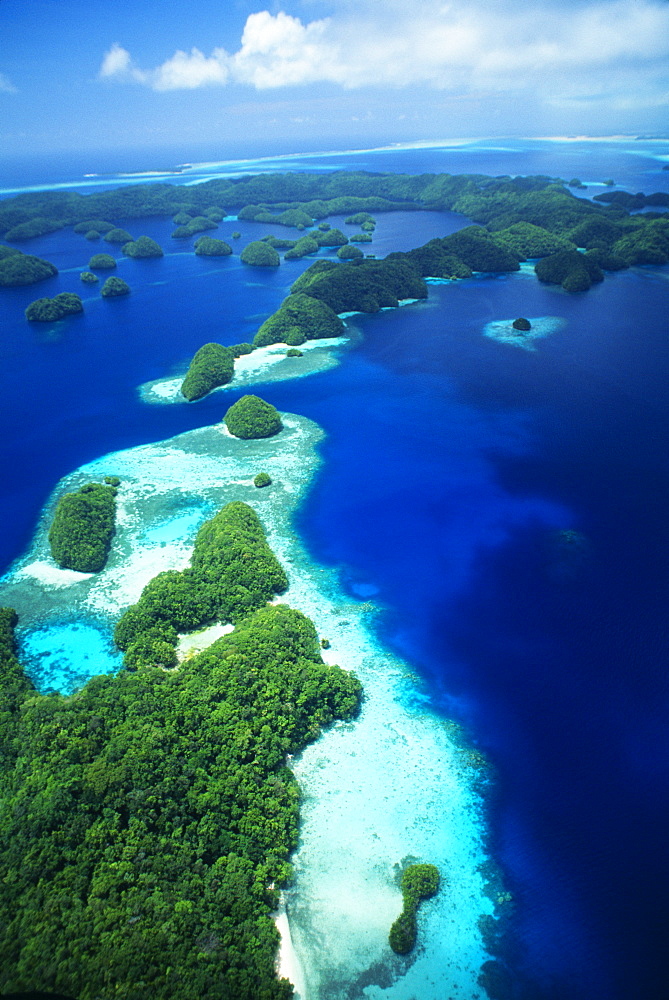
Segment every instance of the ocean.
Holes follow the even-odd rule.
[[[333,574],[348,600],[377,607],[373,630],[379,647],[412,666],[433,711],[462,725],[468,745],[484,753],[493,771],[485,795],[486,848],[511,895],[495,950],[506,995],[517,1000],[647,1000],[665,995],[668,789],[667,559],[668,269],[647,267],[607,275],[605,282],[578,296],[538,283],[531,272],[430,285],[429,300],[353,321],[360,335],[334,368],[303,378],[263,385],[257,391],[280,409],[312,419],[324,430],[320,467],[294,522],[311,559]],[[60,275],[34,288],[2,291],[2,462],[7,474],[0,509],[0,562],[4,571],[27,549],[44,505],[60,478],[94,459],[215,423],[239,393],[232,389],[190,406],[148,406],[137,391],[141,384],[180,373],[196,348],[209,339],[231,344],[250,338],[309,260],[250,275],[237,258],[203,259],[170,246],[169,220],[127,220],[130,233],[152,235],[170,252],[160,260],[120,262],[118,272],[134,289],[126,300],[85,302],[85,315],[45,328],[27,325],[22,310],[34,297],[84,289],[77,276],[95,247],[70,231],[58,232],[21,246],[56,263]],[[669,190],[669,143],[617,139],[613,141],[501,141],[314,155],[235,164],[191,151],[187,162],[207,162],[171,179],[188,184],[205,177],[264,169],[509,173],[579,177],[595,195],[608,177],[627,191]],[[437,213],[380,213],[371,251],[380,256],[453,231],[468,220]],[[119,176],[85,179],[105,164],[62,159],[23,178],[24,186],[70,185],[83,191],[127,182]],[[548,335],[524,349],[488,336],[491,323],[520,316],[555,320]],[[241,230],[241,245],[267,227],[224,220],[215,236]],[[16,189],[19,175],[8,169],[0,178],[4,193]],[[415,994],[433,1000],[427,985]]]

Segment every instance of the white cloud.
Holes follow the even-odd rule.
[[[189,53],[179,50],[151,75],[151,86],[156,90],[194,89],[209,85],[224,85],[229,79],[228,56],[224,49],[215,49],[210,57],[206,57],[199,49],[193,48]]]
[[[14,86],[6,75],[0,72],[0,92],[13,93],[18,93],[17,88]]]
[[[141,70],[135,67],[128,51],[115,44],[104,57],[100,77],[134,80],[157,90],[192,89],[199,87],[235,83],[261,90],[329,82],[344,88],[425,86],[452,92],[518,92],[528,89],[555,101],[605,94],[613,101],[632,100],[637,93],[642,104],[666,99],[669,49],[669,4],[655,0],[609,0],[573,3],[543,0],[531,7],[509,0],[498,0],[494,7],[484,0],[455,0],[440,5],[429,0],[383,0],[357,0],[356,5],[339,4],[339,15],[306,23],[284,12],[274,15],[266,10],[248,16],[238,52],[230,54],[218,47],[208,57],[197,49],[177,52],[155,70]]]
[[[98,74],[101,79],[113,78],[131,80],[142,83],[147,83],[149,75],[135,67],[129,52],[115,42],[105,54]]]

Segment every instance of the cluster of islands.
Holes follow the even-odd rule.
[[[95,677],[73,695],[39,694],[19,663],[14,633],[18,618],[13,608],[0,609],[0,811],[0,849],[4,888],[0,908],[1,990],[53,989],[87,1000],[97,997],[178,996],[184,1000],[226,996],[251,1000],[291,997],[294,986],[275,972],[279,934],[273,920],[299,835],[299,787],[287,762],[335,721],[356,718],[365,693],[356,675],[322,659],[329,642],[306,615],[280,602],[290,583],[286,571],[268,544],[261,519],[251,504],[233,499],[200,527],[187,568],[158,573],[115,622],[114,641],[125,657],[118,675]],[[531,260],[538,279],[572,294],[585,292],[611,270],[669,263],[669,219],[659,209],[669,206],[668,195],[632,195],[610,189],[591,201],[577,197],[580,184],[547,177],[492,178],[481,175],[396,175],[338,172],[263,175],[184,186],[148,183],[93,195],[48,191],[20,195],[0,202],[0,288],[36,284],[57,274],[55,265],[14,245],[70,226],[87,241],[117,244],[128,258],[161,257],[166,250],[148,236],[134,237],[114,222],[160,216],[173,218],[175,246],[196,236],[195,255],[231,256],[233,246],[207,234],[228,216],[298,230],[295,240],[269,234],[242,247],[239,257],[247,267],[271,267],[329,250],[297,278],[279,309],[259,326],[252,343],[205,343],[194,355],[179,390],[189,403],[234,380],[237,359],[276,344],[294,358],[306,342],[342,337],[345,313],[369,313],[428,296],[427,278],[461,281],[477,273],[512,273]],[[114,541],[119,477],[108,474],[60,497],[48,533],[51,558],[58,567],[83,574],[102,573]],[[376,213],[425,209],[462,213],[474,224],[417,248],[378,259],[359,248],[372,240]],[[419,903],[443,890],[444,877],[426,857],[404,865],[397,877],[404,907],[388,931],[388,946],[400,956],[411,952],[419,938]],[[271,404],[248,394],[229,407],[223,418],[226,433],[244,442],[281,436],[283,419]],[[93,254],[79,274],[83,284],[108,299],[132,293],[129,284],[112,274],[117,259],[103,252]],[[28,322],[54,322],[84,310],[81,296],[62,293],[34,300],[24,312]],[[176,655],[180,638],[218,624],[231,629],[187,660]],[[271,473],[254,467],[251,481],[260,494],[274,487]],[[529,334],[533,324],[522,316],[512,322],[513,335]],[[346,214],[351,237],[324,220]]]

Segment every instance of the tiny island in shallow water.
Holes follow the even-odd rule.
[[[48,503],[30,551],[3,580],[0,649],[3,664],[2,863],[10,889],[2,896],[2,990],[58,989],[84,1000],[108,993],[130,997],[140,969],[144,989],[154,997],[289,997],[295,986],[303,1000],[360,993],[381,998],[395,983],[407,995],[423,996],[427,981],[441,995],[479,996],[494,978],[492,932],[509,899],[485,861],[481,789],[488,779],[486,764],[454,725],[416,703],[419,684],[407,665],[380,650],[368,622],[375,609],[348,601],[332,575],[311,564],[291,523],[318,466],[319,427],[294,414],[250,413],[247,395],[224,423],[100,458],[68,476]],[[269,235],[233,253],[228,243],[200,236],[193,253],[237,259],[251,270],[325,252],[295,281],[280,308],[260,324],[252,345],[204,344],[185,375],[143,386],[143,397],[196,401],[216,388],[236,389],[267,378],[302,377],[329,364],[349,332],[345,318],[427,298],[429,280],[458,281],[482,274],[527,273],[572,295],[585,292],[609,271],[669,261],[669,228],[665,217],[630,215],[631,206],[610,194],[585,202],[556,179],[338,174],[336,178],[301,174],[205,182],[197,186],[143,185],[95,195],[22,196],[0,204],[0,228],[9,244],[74,226],[109,239],[115,221],[164,215],[174,218],[177,243],[211,229],[233,208],[239,219],[309,231],[294,241]],[[115,532],[104,535],[105,565],[54,565],[48,535],[63,536],[58,511],[105,476],[115,483]],[[423,209],[457,211],[478,224],[378,261],[345,251],[350,242],[370,242],[374,213]],[[0,286],[35,284],[57,273],[49,262],[4,245],[0,249]],[[560,326],[560,317],[530,317],[524,329],[513,318],[489,323],[485,335],[525,347]],[[162,256],[159,244],[121,229],[122,254],[130,259]],[[85,672],[71,671],[67,648],[80,636],[93,652]],[[349,237],[318,219],[348,213],[360,232]],[[31,682],[18,663],[17,649],[37,653]],[[127,295],[129,284],[112,276],[98,294]],[[115,268],[117,258],[99,253],[88,262],[92,271]],[[276,912],[283,936],[277,977]],[[61,657],[63,675],[49,693]]]

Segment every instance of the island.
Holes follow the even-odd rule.
[[[113,228],[105,234],[105,241],[109,243],[122,245],[132,241],[132,236],[127,230],[120,228]]]
[[[114,276],[107,279],[101,289],[101,295],[106,298],[123,296],[129,294],[131,290],[129,285],[124,280]]]
[[[310,230],[309,236],[321,246],[344,246],[348,239],[339,230],[311,228],[330,215],[344,214],[347,224],[361,225],[362,232],[351,237],[354,242],[369,241],[375,226],[375,213],[430,210],[460,213],[476,224],[469,233],[454,233],[440,249],[425,251],[445,265],[448,252],[461,263],[449,274],[428,275],[434,277],[467,277],[465,269],[492,273],[511,269],[504,251],[518,262],[566,250],[588,249],[603,272],[640,264],[661,265],[669,262],[668,219],[661,212],[633,215],[641,209],[668,207],[669,195],[662,192],[648,194],[608,190],[591,200],[578,196],[581,189],[559,179],[545,176],[524,177],[438,174],[411,175],[334,171],[329,174],[292,173],[221,178],[186,187],[162,183],[135,185],[88,195],[73,192],[41,191],[5,199],[0,205],[0,233],[7,239],[25,239],[69,225],[86,226],[81,231],[109,232],[106,220],[166,216],[177,220],[176,237],[187,237],[216,226],[219,217],[236,212],[239,218]],[[580,291],[586,283],[582,271],[566,282],[566,291]],[[475,229],[483,240],[477,248]],[[328,238],[342,241],[334,244],[326,242]]]
[[[230,504],[201,528],[185,582],[162,573],[145,588],[135,614],[125,613],[116,631],[126,647],[127,667],[116,676],[95,676],[76,696],[40,695],[27,679],[16,656],[14,611],[0,609],[0,710],[0,779],[5,790],[5,820],[0,829],[0,862],[8,877],[0,901],[0,949],[13,957],[6,989],[23,992],[26,983],[43,991],[64,990],[75,997],[133,994],[140,976],[145,995],[198,1000],[227,996],[242,1000],[290,1000],[293,987],[274,970],[279,934],[270,916],[291,873],[289,858],[298,840],[299,788],[285,758],[302,750],[336,719],[352,719],[358,712],[362,688],[355,675],[323,662],[317,633],[310,619],[285,605],[266,605],[268,597],[285,589],[286,577],[264,540],[262,526],[246,503]],[[202,620],[202,609],[235,621],[235,629],[173,670],[158,637],[179,622]],[[34,961],[34,954],[63,956],[58,964]]]
[[[270,485],[272,481],[270,476],[266,472],[262,472],[257,474],[254,478],[254,486],[258,488],[262,488],[266,487]]]
[[[398,954],[408,954],[415,947],[417,936],[417,922],[416,917],[419,906],[422,900],[432,897],[437,893],[440,883],[440,875],[438,869],[432,864],[411,864],[405,870],[402,876],[401,885],[403,900],[403,910],[390,929],[389,942],[392,949]]]
[[[218,224],[215,220],[207,216],[198,216],[194,218],[190,218],[186,224],[178,226],[171,234],[173,238],[188,238],[198,233],[217,228]]]
[[[83,312],[83,304],[81,298],[73,293],[60,293],[53,298],[41,298],[33,301],[25,310],[26,320],[41,322],[51,322],[59,320],[66,316]]]
[[[117,267],[116,259],[113,256],[103,253],[92,255],[87,266],[94,270],[113,269]]]
[[[76,492],[67,494],[59,501],[48,536],[52,555],[60,567],[87,573],[100,572],[106,563],[115,526],[117,484],[110,482],[104,484],[88,483]]]
[[[97,231],[102,234],[106,234],[114,229],[113,224],[104,220],[98,219],[89,219],[78,223],[72,228],[75,233],[84,235],[93,230]]]
[[[214,342],[210,342],[202,346],[196,353],[191,361],[187,374],[181,386],[181,393],[188,401],[194,401],[203,397],[216,388],[230,382],[233,376],[235,356],[230,348]]]
[[[136,240],[125,243],[122,248],[122,252],[127,256],[134,258],[151,258],[162,257],[164,254],[162,249],[156,241],[147,236],[141,236]]]
[[[223,419],[229,433],[236,437],[244,439],[254,439],[270,437],[280,432],[283,426],[278,412],[275,407],[258,396],[252,395],[244,395],[226,411]]]
[[[308,294],[298,293],[287,296],[279,309],[262,324],[254,338],[253,346],[257,348],[277,343],[284,343],[290,346],[298,346],[308,340],[343,336],[344,328],[342,321],[328,304]]]
[[[51,262],[35,256],[22,253],[18,249],[0,246],[0,287],[17,287],[32,284],[54,276],[58,274],[58,270]]]
[[[226,256],[232,254],[232,249],[226,241],[204,236],[198,239],[194,245],[194,251],[196,255],[205,256]]]
[[[262,241],[253,241],[246,246],[242,251],[241,256],[241,261],[246,264],[255,266],[272,267],[279,266],[280,262],[280,257],[276,250],[266,242]]]
[[[88,284],[96,284],[99,280],[98,276],[90,271],[84,271],[80,273],[80,279],[83,283]]]

